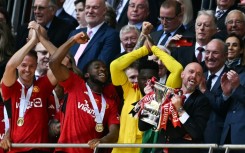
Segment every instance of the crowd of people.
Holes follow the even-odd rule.
[[[20,153],[92,153],[100,143],[139,144],[143,143],[169,144],[181,144],[210,143],[219,145],[228,144],[245,144],[245,132],[243,116],[245,112],[245,13],[245,5],[236,0],[215,0],[214,8],[206,8],[208,1],[183,0],[72,0],[76,18],[68,14],[64,8],[65,0],[34,0],[32,7],[34,15],[33,20],[19,27],[16,36],[11,30],[11,23],[7,11],[0,7],[0,74],[1,82],[0,117],[2,121],[0,125],[0,152]],[[99,148],[98,153],[204,153],[209,151],[204,149],[148,148]],[[11,143],[87,143],[90,148],[33,148],[29,147],[19,148],[11,147]],[[229,152],[239,153],[245,151],[239,150],[233,150]],[[213,150],[218,153],[223,150]]]

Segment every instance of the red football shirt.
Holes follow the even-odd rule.
[[[107,134],[108,128],[111,124],[119,124],[119,117],[117,109],[117,104],[113,98],[114,97],[107,94],[103,94],[106,101],[106,108],[104,117],[103,124],[106,129],[102,133],[96,132],[95,127],[96,126],[94,110],[91,103],[89,98],[87,92],[85,81],[71,71],[69,78],[65,81],[61,83],[65,90],[68,94],[68,96],[65,113],[62,115],[61,122],[61,134],[58,143],[87,143],[90,139],[100,138]],[[72,153],[93,153],[93,149],[83,148],[57,148],[56,151],[62,151]],[[101,110],[101,95],[93,93],[96,102],[99,110]]]

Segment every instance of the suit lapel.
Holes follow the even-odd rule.
[[[221,74],[220,73],[220,77],[219,75],[218,78],[215,83],[212,89],[211,90],[211,91],[215,91],[219,88],[221,84],[220,83],[221,77],[223,74],[224,73],[228,71],[228,69],[229,68],[225,67]]]
[[[193,102],[196,96],[197,92],[197,90],[195,90],[188,98],[184,103],[184,109],[189,110],[187,109],[191,107],[190,106]]]
[[[86,54],[87,51],[93,46],[94,46],[94,44],[99,42],[98,38],[99,39],[101,39],[101,38],[105,32],[106,30],[106,26],[107,26],[105,22],[98,30],[93,37],[89,42],[84,51],[82,55]]]

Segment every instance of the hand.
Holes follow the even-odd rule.
[[[172,104],[175,108],[177,110],[182,107],[183,107],[182,102],[182,96],[180,95],[174,94],[171,99],[171,102]]]
[[[153,28],[153,25],[149,22],[143,22],[142,27],[142,32],[145,36],[146,35],[150,34]]]
[[[37,36],[40,40],[40,37],[45,37],[43,38],[48,39],[47,31],[44,29],[46,28],[44,28],[36,22],[35,21],[31,21],[28,25],[29,30],[31,28],[35,30],[37,34]]]
[[[169,47],[176,47],[174,43],[172,43],[176,40],[180,40],[182,37],[182,35],[177,34],[172,37],[171,38],[166,45],[167,49]]]
[[[89,38],[90,39],[86,33],[82,32],[79,32],[81,33],[76,34],[73,38],[76,42],[80,44],[84,44],[88,42]]]
[[[153,91],[152,86],[151,84],[147,84],[145,88],[144,89],[145,94],[148,94]]]
[[[240,84],[240,80],[239,75],[233,70],[229,70],[231,71],[227,72],[227,77],[229,80],[231,84],[231,86],[233,90],[237,88]]]
[[[227,73],[223,73],[223,75],[221,77],[221,86],[223,93],[225,96],[229,96],[232,92],[232,89],[230,81],[227,76]]]
[[[98,145],[100,143],[100,139],[93,139],[89,141],[88,140],[88,145],[89,145],[91,149],[95,149]]]
[[[229,72],[223,74],[221,78],[221,87],[225,96],[229,96],[232,92],[232,90],[236,89],[240,84],[240,80],[239,76],[235,71],[232,70],[228,71]]]
[[[199,85],[199,89],[203,94],[207,89],[206,84],[206,80],[204,76],[201,78],[201,80]]]
[[[49,133],[51,137],[54,137],[59,136],[60,132],[60,122],[57,120],[51,120],[50,124],[49,125]]]
[[[30,29],[29,32],[28,36],[27,41],[34,41],[34,42],[36,45],[39,41],[37,37],[37,34],[35,30],[34,29]]]
[[[8,137],[6,134],[0,143],[1,147],[5,150],[10,150],[11,144],[10,138],[8,134]]]

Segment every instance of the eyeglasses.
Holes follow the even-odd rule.
[[[177,16],[170,18],[172,17],[158,17],[158,20],[162,22],[164,19],[166,22],[170,22],[173,21],[176,17]]]
[[[240,25],[244,23],[244,21],[238,20],[232,21],[234,20],[229,20],[226,24],[230,25],[235,24]]]
[[[37,10],[42,11],[52,6],[43,7],[45,6],[32,6],[32,8],[35,12]]]

